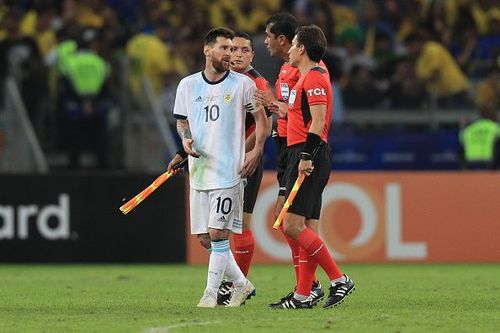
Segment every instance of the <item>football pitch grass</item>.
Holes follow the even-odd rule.
[[[338,307],[326,310],[319,306],[311,310],[270,310],[267,304],[278,299],[290,290],[294,283],[290,266],[281,265],[271,266],[256,265],[251,268],[250,278],[257,288],[257,295],[240,308],[197,309],[196,305],[203,292],[207,272],[205,266],[167,265],[12,265],[0,264],[0,332],[232,332],[443,332],[498,332],[500,328],[500,265],[403,264],[365,265],[343,264],[342,269],[353,278],[356,284],[356,291]],[[326,276],[320,271],[319,276],[324,286],[328,284]]]

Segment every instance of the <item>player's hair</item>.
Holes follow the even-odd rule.
[[[254,47],[253,39],[248,33],[241,31],[237,31],[234,33],[234,37],[238,37],[243,38],[249,41],[250,41],[250,46],[253,51]]]
[[[326,50],[327,46],[327,41],[325,36],[322,30],[316,25],[307,25],[298,27],[296,31],[296,35],[297,41],[299,45],[303,45],[309,57],[312,61],[319,62],[322,58]]]
[[[270,32],[277,36],[282,35],[286,37],[290,43],[295,35],[295,31],[298,27],[298,23],[296,19],[292,14],[286,13],[279,13],[270,17],[267,21],[266,26],[270,26]]]
[[[204,37],[204,45],[212,44],[216,42],[217,37],[222,37],[230,39],[234,39],[234,33],[231,29],[223,27],[216,27],[218,28],[213,28],[209,31],[207,33]]]

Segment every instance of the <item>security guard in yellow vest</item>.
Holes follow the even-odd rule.
[[[68,79],[70,81],[75,92],[79,97],[91,99],[99,95],[106,79],[108,75],[108,68],[106,62],[94,50],[88,49],[81,49],[66,57],[64,64],[63,73]],[[91,34],[95,32],[88,32]]]
[[[71,170],[81,167],[79,162],[81,153],[88,149],[95,155],[97,167],[101,169],[106,169],[108,164],[107,153],[107,113],[109,105],[105,84],[107,80],[109,71],[108,66],[104,59],[96,53],[97,40],[97,31],[90,29],[85,29],[78,42],[78,49],[65,55],[64,62],[61,66],[61,81],[59,94],[62,100],[62,109],[64,121],[65,139],[69,155]]]
[[[465,127],[460,132],[460,160],[462,168],[467,169],[498,169],[500,162],[500,125],[496,120],[495,108],[488,106],[480,107],[481,117]]]

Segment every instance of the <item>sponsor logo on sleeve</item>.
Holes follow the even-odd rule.
[[[310,96],[326,96],[326,92],[325,92],[324,88],[313,88],[315,89],[311,89],[307,90],[307,95]]]

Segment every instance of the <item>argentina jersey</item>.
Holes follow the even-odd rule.
[[[245,120],[246,112],[255,112],[254,100],[255,84],[251,79],[244,75],[230,71],[223,78],[215,82],[208,81],[202,71],[182,79],[178,86],[174,108],[174,116],[179,119],[187,119],[193,140],[193,147],[200,154],[199,158],[189,157],[189,171],[191,187],[197,190],[208,190],[233,187],[240,182],[239,170],[244,163],[245,151]]]

